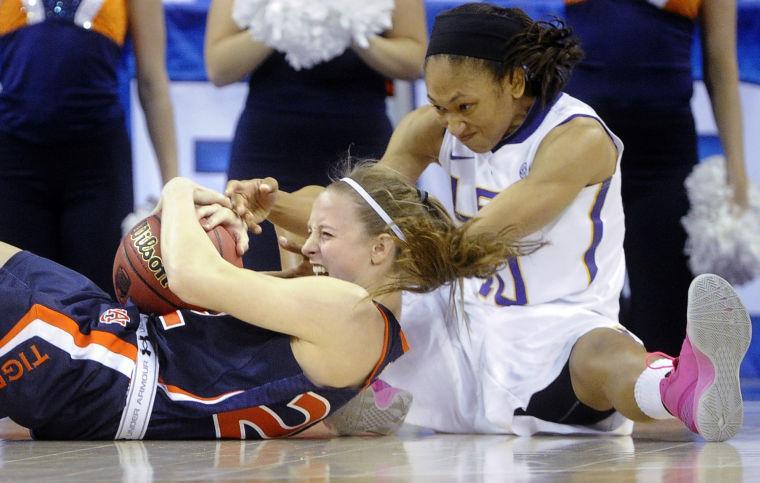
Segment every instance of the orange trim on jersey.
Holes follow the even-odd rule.
[[[215,396],[209,397],[205,397],[199,396],[181,388],[177,386],[166,384],[160,377],[158,383],[162,385],[168,393],[179,394],[201,401],[214,401],[227,396],[235,394],[243,392],[238,390],[228,392]]]
[[[375,365],[372,370],[369,376],[365,381],[363,385],[363,389],[367,387],[372,383],[380,368],[386,356],[390,340],[390,322],[386,314],[380,307],[376,305],[385,323],[385,327],[383,344],[381,353],[380,358]]]
[[[27,25],[27,13],[22,4],[21,0],[0,0],[0,35],[4,35],[16,30]]]
[[[663,8],[664,10],[678,14],[693,20],[697,18],[701,8],[702,0],[668,0]]]
[[[304,417],[304,421],[293,426],[289,426],[283,421],[281,416],[271,408],[265,405],[246,408],[216,414],[213,416],[217,437],[224,439],[246,439],[246,433],[245,426],[252,427],[262,439],[280,438],[294,434],[314,424],[328,415],[330,410],[330,405],[329,401],[316,393],[310,391],[301,394],[292,399],[287,405],[290,408],[302,413]]]
[[[120,46],[124,44],[128,26],[128,14],[126,0],[104,0],[103,4],[98,12],[92,20],[92,30],[97,32],[107,37]]]
[[[680,15],[693,20],[697,18],[699,15],[702,4],[702,0],[668,0],[661,8],[658,3],[649,0],[640,0],[642,1],[646,1],[656,7],[666,11]],[[589,1],[587,0],[564,0],[564,5],[572,5]]]
[[[38,320],[62,330],[71,335],[75,344],[79,347],[84,348],[92,344],[100,345],[112,352],[122,355],[134,361],[137,361],[137,347],[108,332],[93,330],[88,335],[81,332],[77,323],[66,315],[36,303],[30,309],[0,341],[0,348],[7,344],[33,321]]]
[[[185,322],[180,312],[176,311],[159,316],[159,320],[160,320],[164,330],[168,330],[179,327],[184,326]]]
[[[399,335],[400,335],[401,342],[402,346],[402,351],[405,353],[409,351],[410,347],[407,339],[403,331],[400,331]]]

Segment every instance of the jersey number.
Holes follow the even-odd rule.
[[[311,392],[306,392],[296,397],[287,404],[289,410],[298,411],[303,417],[303,421],[293,426],[287,425],[277,413],[269,407],[264,405],[216,414],[213,416],[217,438],[230,439],[246,439],[246,429],[251,428],[256,431],[261,439],[279,438],[294,434],[314,424],[328,415],[330,408],[330,402],[318,394]]]
[[[516,258],[511,258],[508,262],[509,271],[513,279],[514,293],[514,298],[510,298],[504,294],[506,283],[498,272],[481,285],[479,293],[482,297],[487,298],[494,291],[494,304],[501,306],[524,305],[528,304],[525,284],[520,269],[519,263]],[[497,285],[495,292],[493,289],[494,281]]]
[[[494,300],[495,304],[500,306],[525,305],[528,303],[527,296],[523,279],[517,259],[513,258],[508,261],[509,269],[514,282],[515,299],[510,298],[504,294],[506,284],[503,279],[498,273],[489,278],[480,288],[479,293],[482,297],[487,298],[493,290],[494,283],[498,284],[494,296]],[[475,187],[475,198],[477,202],[477,209],[479,210],[489,203],[488,202],[497,196],[498,192],[483,188]],[[459,178],[450,175],[455,217],[460,221],[465,222],[472,218],[462,214],[457,211],[457,203],[459,187]]]

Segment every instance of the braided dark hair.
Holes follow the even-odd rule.
[[[468,3],[443,12],[439,15],[472,14],[483,14],[509,18],[521,24],[524,29],[506,42],[504,58],[501,62],[492,60],[445,54],[453,64],[466,64],[489,72],[498,83],[508,76],[513,76],[518,69],[522,69],[525,74],[526,94],[538,98],[543,105],[549,102],[557,96],[567,83],[574,67],[584,56],[579,40],[573,34],[571,29],[561,19],[555,18],[551,21],[535,21],[519,8],[506,8],[484,3]]]

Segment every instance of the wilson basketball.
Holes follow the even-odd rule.
[[[203,310],[183,302],[170,291],[160,251],[160,218],[154,214],[139,222],[123,238],[118,248],[113,265],[113,281],[116,297],[120,303],[125,303],[129,298],[143,313],[168,313],[180,308]],[[218,226],[207,233],[217,250],[225,260],[242,268],[242,259],[237,255],[234,238],[224,227]]]

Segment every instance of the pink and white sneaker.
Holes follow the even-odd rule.
[[[412,394],[404,390],[392,387],[383,381],[378,379],[324,421],[328,428],[335,434],[344,436],[368,434],[387,435],[396,431],[402,424],[410,408],[412,401]]]
[[[739,368],[751,340],[751,323],[748,313],[730,284],[717,275],[707,274],[696,277],[689,287],[686,336],[679,357],[674,360],[674,368],[670,375],[660,382],[660,392],[663,404],[669,412],[678,418],[692,431],[700,435],[707,441],[724,441],[734,436],[741,427],[743,419],[743,405],[739,380]]]

